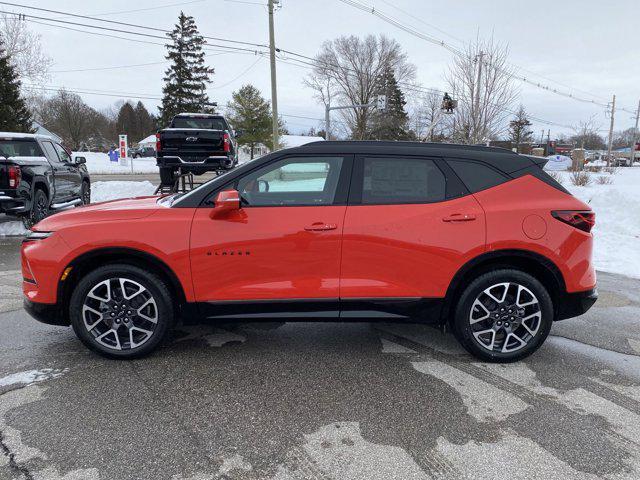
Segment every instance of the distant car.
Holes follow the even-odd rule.
[[[152,147],[138,147],[129,150],[130,156],[133,158],[154,157],[156,156],[156,152],[154,148]]]
[[[121,358],[138,357],[154,351],[178,318],[229,322],[266,319],[341,321],[431,322],[449,328],[468,351],[484,360],[500,362],[520,360],[541,347],[554,321],[577,316],[588,310],[597,299],[595,270],[592,261],[594,212],[541,169],[547,160],[489,147],[395,142],[320,142],[275,152],[245,164],[185,194],[118,200],[56,215],[36,225],[21,247],[26,310],[41,322],[71,326],[84,344],[102,355]]]
[[[0,213],[21,217],[25,226],[30,227],[47,217],[50,212],[77,205],[90,203],[91,188],[90,177],[86,168],[86,158],[79,156],[72,158],[72,153],[49,136],[30,134],[0,132]]]
[[[211,171],[228,170],[234,168],[238,162],[238,148],[236,138],[238,136],[223,116],[217,115],[197,113],[184,113],[175,116],[168,128],[162,130],[157,133],[156,155],[162,184],[167,185],[173,184],[179,169],[184,173],[192,173],[198,175]]]

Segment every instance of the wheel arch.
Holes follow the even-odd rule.
[[[166,281],[173,297],[173,302],[177,313],[186,303],[186,297],[183,286],[175,273],[164,261],[153,255],[143,251],[124,247],[108,247],[94,250],[85,253],[76,258],[65,267],[65,272],[68,267],[72,268],[67,278],[63,281],[59,281],[58,288],[58,304],[66,308],[76,285],[85,274],[101,266],[113,263],[124,263],[148,269]]]
[[[500,250],[484,253],[472,259],[462,266],[454,276],[447,290],[441,319],[445,324],[451,320],[456,301],[468,283],[484,273],[499,268],[516,269],[533,276],[545,286],[553,302],[555,316],[557,316],[559,300],[566,292],[566,286],[563,275],[555,263],[545,256],[531,251],[513,249],[511,250]]]

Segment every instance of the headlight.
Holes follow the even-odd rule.
[[[51,236],[54,232],[46,232],[34,231],[30,231],[27,235],[23,240],[23,242],[32,241],[42,240],[47,238]]]

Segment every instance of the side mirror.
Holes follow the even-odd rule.
[[[75,159],[75,163],[79,165],[82,164],[86,164],[86,158],[84,157],[76,156]]]
[[[235,130],[234,133],[234,137],[236,138],[240,138],[243,134],[243,130]]]
[[[212,219],[222,214],[228,213],[234,211],[240,210],[240,193],[236,190],[226,190],[218,193],[215,199],[215,204],[214,208],[211,213]]]

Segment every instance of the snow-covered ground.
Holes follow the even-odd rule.
[[[571,184],[569,172],[556,172],[561,176],[564,186],[574,195],[590,205],[596,213],[596,225],[593,231],[595,240],[594,262],[597,269],[608,272],[617,273],[640,278],[640,168],[620,168],[613,177],[606,173],[591,173],[592,182],[589,186],[578,187]],[[100,181],[92,183],[92,201],[97,202],[120,198],[149,195],[154,193],[155,187],[148,181]],[[22,235],[26,232],[21,223],[13,221],[0,223],[0,236],[13,235]],[[607,185],[596,183],[599,176],[611,177],[614,183]],[[273,182],[274,191],[278,188],[277,182]],[[301,182],[316,182],[315,178]]]
[[[557,172],[562,178],[564,187],[578,198],[590,205],[596,214],[596,225],[593,230],[595,242],[594,251],[594,262],[597,269],[602,271],[622,274],[640,279],[640,168],[620,168],[616,174],[612,176],[606,173],[591,173],[592,184],[581,187],[571,185],[569,172]],[[608,185],[596,184],[599,176],[612,177],[613,184]]]
[[[153,157],[147,157],[132,159],[125,159],[128,165],[120,165],[120,162],[111,162],[107,154],[94,152],[73,152],[74,157],[77,156],[84,157],[87,161],[86,165],[90,174],[119,174],[142,173],[158,173],[158,168],[156,165],[156,159]],[[131,165],[131,160],[133,163],[133,171]]]

